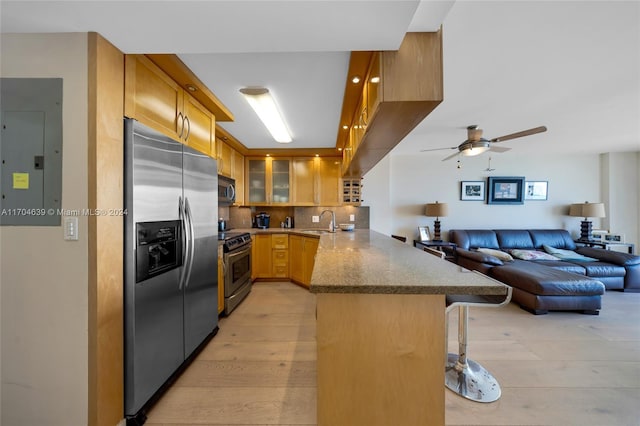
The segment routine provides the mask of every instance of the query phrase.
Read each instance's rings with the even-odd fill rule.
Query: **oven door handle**
[[[190,250],[188,263],[188,267],[184,284],[186,289],[188,286],[193,266],[195,245],[195,233],[193,223],[193,216],[190,207],[189,203],[188,198],[185,197],[185,204],[184,202],[185,210],[185,216],[187,220],[189,231],[189,240]]]
[[[183,250],[182,251],[183,256],[182,263],[182,270],[180,275],[179,284],[179,289],[181,290],[185,282],[185,278],[187,273],[187,263],[189,258],[190,252],[190,248],[189,235],[186,228],[186,214],[185,209],[182,198],[180,195],[179,200],[179,220],[180,218],[182,237],[181,235],[182,246]]]
[[[248,252],[250,253],[251,249],[251,245],[250,244],[248,245],[243,247],[242,249],[228,253],[227,254],[227,258],[230,262],[233,258],[238,257],[244,255]]]

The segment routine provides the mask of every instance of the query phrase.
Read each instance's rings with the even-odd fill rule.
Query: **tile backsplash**
[[[330,216],[328,213],[321,217],[319,222],[316,223],[312,222],[312,216],[320,216],[322,211],[327,210],[331,210],[335,212],[337,224],[344,223],[354,223],[357,229],[369,229],[369,207],[342,206],[340,207],[321,207],[219,207],[218,212],[218,218],[222,217],[227,220],[227,224],[229,228],[250,228],[252,225],[252,218],[257,214],[261,212],[265,212],[270,215],[270,228],[279,228],[287,216],[293,217],[294,221],[294,228],[301,229],[328,228],[330,220]],[[354,221],[349,220],[352,214],[354,217]]]

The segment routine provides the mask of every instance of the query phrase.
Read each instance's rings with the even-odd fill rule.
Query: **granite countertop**
[[[316,293],[426,294],[475,295],[505,295],[508,287],[495,280],[424,252],[390,237],[368,229],[351,231],[321,234],[309,291]]]

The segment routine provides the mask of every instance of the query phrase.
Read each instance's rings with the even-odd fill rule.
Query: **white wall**
[[[62,227],[0,227],[1,333],[1,423],[8,426],[59,425],[83,425],[87,424],[88,356],[88,284],[87,217],[79,217],[79,241],[64,241]],[[87,33],[81,34],[3,35],[1,41],[1,77],[63,77],[63,156],[62,209],[81,209],[87,207],[87,104],[88,100]]]
[[[394,234],[393,219],[393,212],[391,208],[391,196],[392,180],[393,174],[391,170],[391,164],[390,157],[388,154],[377,164],[375,168],[365,175],[362,184],[362,205],[369,206],[375,206],[375,208],[370,208],[370,228],[387,235]]]
[[[607,218],[603,219],[603,227],[613,233],[625,234],[625,241],[638,245],[640,228],[638,211],[640,202],[639,185],[634,189],[633,184],[640,179],[640,152],[607,153],[601,156],[601,170],[606,171],[605,177],[602,181],[602,193],[604,197],[602,201],[605,202]],[[636,211],[634,215],[629,213]]]
[[[442,234],[446,240],[448,229],[533,228],[565,228],[578,237],[581,219],[567,216],[569,204],[581,202],[607,202],[610,190],[616,194],[638,194],[638,153],[616,154],[617,161],[614,167],[621,171],[612,188],[601,189],[600,155],[577,153],[569,157],[558,158],[548,153],[524,157],[511,152],[491,155],[491,167],[497,169],[490,172],[484,170],[488,165],[488,155],[463,159],[462,168],[456,169],[456,160],[441,161],[442,155],[420,154],[410,156],[396,155],[386,158],[364,177],[363,198],[371,208],[371,228],[382,233],[406,235],[410,240],[418,237],[417,227],[427,225],[433,230],[434,218],[424,217],[424,204],[437,201],[449,203],[449,216],[441,218]],[[496,205],[478,201],[460,201],[460,181],[486,181],[487,176],[523,176],[528,180],[548,181],[548,201],[527,201],[522,205]],[[619,226],[627,235],[627,240],[638,239],[638,200],[632,197],[622,204],[615,204],[615,210],[608,207]],[[390,169],[388,196],[386,186],[378,182],[386,173]],[[597,229],[603,226],[600,219],[593,219],[593,227]],[[390,212],[383,218],[379,218],[376,213],[380,210]],[[633,176],[624,175],[634,169]],[[369,184],[373,180],[376,185]]]

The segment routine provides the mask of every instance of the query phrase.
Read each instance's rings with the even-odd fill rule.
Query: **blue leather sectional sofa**
[[[457,263],[466,268],[479,271],[513,287],[512,301],[534,314],[544,314],[551,310],[562,310],[579,311],[589,314],[598,314],[601,307],[601,295],[607,290],[640,291],[640,256],[588,247],[577,247],[567,230],[560,229],[534,229],[530,230],[450,230],[449,240],[457,245]]]

